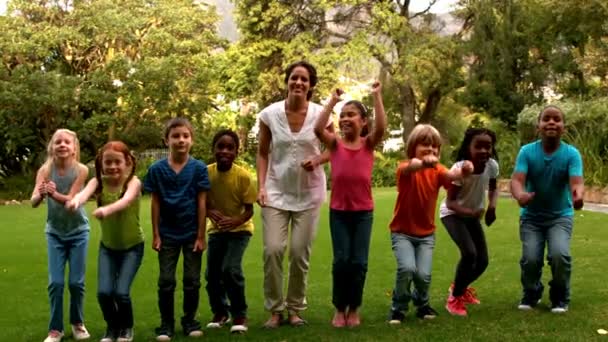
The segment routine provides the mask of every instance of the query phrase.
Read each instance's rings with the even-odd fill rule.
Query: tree
[[[10,172],[17,172],[17,164],[27,167],[38,164],[44,153],[45,145],[53,131],[61,126],[76,129],[83,143],[83,155],[91,156],[99,146],[109,139],[122,139],[133,148],[140,149],[160,145],[161,125],[167,118],[178,115],[187,116],[198,126],[215,110],[215,101],[222,88],[219,82],[216,50],[225,46],[225,42],[218,38],[215,31],[217,18],[214,9],[194,1],[178,0],[124,0],[36,1],[16,0],[9,3],[8,15],[0,18],[0,29],[5,33],[0,38],[3,67],[0,73],[0,136],[6,141],[0,165]],[[203,128],[200,137],[208,137]]]

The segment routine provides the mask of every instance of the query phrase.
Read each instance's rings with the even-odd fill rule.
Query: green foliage
[[[73,129],[79,134],[84,156],[91,158],[98,147],[110,139],[124,139],[132,149],[141,150],[162,145],[159,133],[165,120],[178,115],[190,118],[204,137],[209,135],[203,123],[215,110],[216,95],[221,92],[222,86],[216,73],[219,68],[215,50],[224,46],[224,42],[215,35],[217,16],[212,7],[183,0],[161,0],[152,2],[133,0],[118,1],[112,0],[72,1],[68,10],[62,2],[13,0],[9,5],[9,15],[0,17],[0,31],[8,33],[0,36],[0,48],[4,67],[0,73],[0,136],[5,144],[0,159],[0,167],[8,174],[35,168],[44,157],[44,148],[53,131],[62,127]]]

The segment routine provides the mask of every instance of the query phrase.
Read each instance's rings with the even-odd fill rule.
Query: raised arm
[[[334,149],[336,144],[336,137],[334,132],[326,129],[330,116],[336,104],[341,101],[340,97],[344,92],[340,89],[336,89],[332,94],[328,102],[323,109],[317,120],[315,124],[314,130],[315,134],[321,142],[323,142],[328,149]]]
[[[373,127],[373,131],[367,141],[370,147],[374,147],[383,140],[387,125],[387,121],[383,103],[382,94],[381,89],[382,87],[380,82],[376,81],[372,86],[372,94],[374,105],[375,121]]]
[[[74,210],[78,208],[90,198],[98,187],[98,183],[97,178],[92,178],[87,184],[85,188],[80,192],[73,197],[70,201],[66,202],[65,207],[70,210]]]
[[[133,177],[129,182],[126,190],[124,195],[118,200],[110,204],[100,207],[93,212],[94,216],[100,219],[109,216],[125,209],[139,197],[141,193],[141,181],[137,177]]]
[[[258,190],[258,195],[257,202],[262,207],[266,205],[267,195],[265,185],[269,161],[268,160],[270,145],[272,137],[271,132],[268,126],[260,120],[259,125],[258,149],[256,157],[256,167]]]

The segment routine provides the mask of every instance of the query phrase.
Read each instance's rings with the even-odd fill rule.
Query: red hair
[[[103,163],[103,155],[106,151],[111,150],[123,154],[126,162],[130,169],[129,175],[125,181],[119,198],[123,197],[126,191],[128,184],[135,174],[136,164],[136,159],[125,143],[121,141],[110,141],[100,148],[95,159],[95,174],[98,184],[95,193],[97,201],[97,205],[101,207],[101,195],[103,187],[102,171]]]

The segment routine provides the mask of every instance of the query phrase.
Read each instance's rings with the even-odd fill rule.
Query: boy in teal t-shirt
[[[581,155],[577,149],[561,140],[564,129],[564,114],[557,106],[547,106],[541,112],[538,119],[538,129],[541,139],[523,146],[518,154],[511,182],[511,193],[521,206],[520,231],[520,238],[522,242],[522,257],[520,261],[523,296],[518,307],[522,310],[530,310],[540,301],[544,287],[541,281],[545,243],[548,247],[548,258],[553,278],[550,282],[550,299],[552,303],[552,313],[562,313],[567,311],[570,298],[570,283],[571,267],[570,244],[573,222],[573,209],[581,209],[583,205],[583,171]]]

